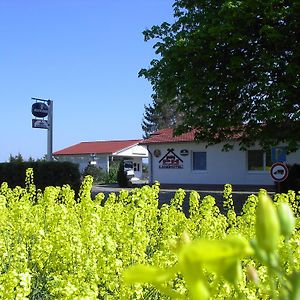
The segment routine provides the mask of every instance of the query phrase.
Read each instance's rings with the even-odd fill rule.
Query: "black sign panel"
[[[48,122],[47,120],[37,119],[32,119],[32,128],[36,128],[47,129],[49,128]]]
[[[182,149],[180,152],[181,155],[183,156],[187,156],[189,153],[190,152],[186,149]]]
[[[47,116],[48,114],[48,106],[44,103],[40,102],[37,102],[32,105],[32,114],[36,117],[43,118]]]

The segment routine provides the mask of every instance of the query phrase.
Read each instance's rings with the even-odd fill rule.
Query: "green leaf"
[[[127,284],[140,283],[161,283],[165,282],[170,279],[174,276],[176,272],[176,268],[164,269],[158,268],[158,267],[143,265],[136,265],[130,267],[124,271],[123,276],[124,280]]]
[[[259,247],[263,249],[268,252],[272,252],[276,250],[278,243],[280,235],[280,227],[279,220],[276,209],[270,197],[264,192],[260,192],[258,196],[259,198],[258,205],[256,211],[256,222],[255,226],[256,232],[256,236]]]
[[[182,270],[184,270],[184,275],[189,278],[201,279],[203,267],[209,271],[214,272],[219,276],[224,276],[228,281],[232,282],[236,280],[240,277],[240,264],[239,259],[251,255],[253,251],[248,241],[240,236],[231,236],[224,240],[198,240],[193,243],[185,245],[179,255],[179,262]]]
[[[281,234],[285,237],[289,237],[294,230],[295,228],[295,221],[296,221],[291,208],[289,204],[287,203],[279,203],[279,205],[277,209],[280,223]]]
[[[207,263],[218,262],[221,260],[228,258],[241,258],[249,255],[253,252],[251,247],[248,241],[244,238],[240,236],[231,236],[226,239],[222,240],[204,240],[204,239],[196,241],[193,243],[185,245],[180,255],[183,260],[187,258],[190,262],[199,263]]]
[[[232,283],[236,283],[241,279],[242,275],[242,271],[241,262],[238,260],[234,260],[233,262],[228,264],[228,265],[224,270],[223,274],[222,275],[228,282]]]

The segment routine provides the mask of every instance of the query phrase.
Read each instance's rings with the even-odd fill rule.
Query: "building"
[[[148,158],[148,153],[146,147],[138,144],[142,141],[140,140],[117,140],[113,141],[105,141],[83,142],[66,148],[53,153],[54,158],[59,161],[69,161],[78,164],[81,172],[85,169],[88,164],[94,164],[103,170],[107,172],[109,171],[109,163],[114,160],[130,160],[133,162],[134,172],[134,176],[139,179],[143,177],[142,170],[142,166],[143,158]]]
[[[224,144],[217,144],[206,147],[206,143],[194,141],[196,131],[192,131],[173,138],[173,129],[162,129],[140,143],[148,148],[149,156],[149,182],[159,181],[161,184],[192,185],[223,185],[227,183],[244,186],[254,185],[259,186],[274,186],[274,182],[270,174],[270,169],[272,164],[271,157],[271,153],[266,153],[258,147],[253,147],[246,151],[239,150],[238,142],[234,142],[234,136],[232,141],[234,145],[233,149],[227,152],[222,151]],[[300,163],[300,151],[286,155],[286,164]]]

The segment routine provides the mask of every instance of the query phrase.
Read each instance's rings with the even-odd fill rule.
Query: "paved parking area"
[[[182,188],[186,191],[186,196],[184,201],[183,208],[185,213],[188,213],[189,206],[188,204],[189,194],[192,190],[196,190],[200,195],[202,199],[207,195],[211,195],[216,199],[216,203],[222,211],[223,191],[223,187],[219,186],[215,186],[215,189],[211,186],[204,187],[189,187],[187,186]],[[259,187],[247,187],[241,188],[237,191],[235,191],[233,186],[233,199],[236,212],[239,213],[248,196],[252,194],[257,194],[259,190]],[[94,185],[92,189],[92,196],[96,195],[96,194],[101,192],[108,196],[112,192],[117,194],[120,190],[124,189],[129,190],[139,186],[135,186],[128,188],[119,188],[117,184],[113,184],[109,185]],[[159,199],[160,206],[165,203],[169,203],[173,197],[179,187],[172,187],[162,186],[160,190]],[[269,193],[274,195],[274,189]]]

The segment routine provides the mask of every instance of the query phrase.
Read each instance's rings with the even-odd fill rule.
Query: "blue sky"
[[[141,124],[145,105],[151,102],[152,89],[150,83],[145,78],[138,78],[138,73],[141,68],[148,67],[151,59],[155,58],[152,42],[144,42],[142,31],[154,25],[158,25],[165,21],[173,22],[172,0],[49,0],[45,1],[35,0],[0,0],[0,99],[1,103],[0,118],[1,141],[0,152],[0,162],[6,161],[10,154],[15,155],[21,153],[26,160],[30,156],[41,159],[47,152],[47,129],[32,129],[31,97],[35,97],[53,100],[54,106],[53,149],[55,151],[82,141],[133,139],[142,137]]]

